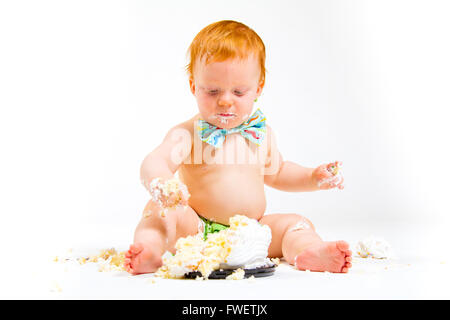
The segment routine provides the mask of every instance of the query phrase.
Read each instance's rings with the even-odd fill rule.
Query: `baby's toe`
[[[352,266],[353,265],[349,262],[346,262],[343,266],[341,270],[342,273],[347,273]]]
[[[130,245],[130,250],[128,251],[130,251],[132,255],[136,255],[140,253],[143,249],[143,245],[140,243],[136,243],[138,244],[134,244]]]
[[[127,272],[132,273],[131,260],[127,258],[124,261],[124,267]]]
[[[341,251],[345,253],[350,251],[351,252],[349,249],[349,244],[346,242],[342,240],[336,242],[336,247]]]
[[[125,258],[130,259],[132,256],[132,254],[130,250],[129,250],[125,252]]]

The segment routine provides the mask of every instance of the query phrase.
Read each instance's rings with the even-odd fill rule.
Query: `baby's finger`
[[[318,174],[318,178],[321,179],[325,179],[330,178],[334,175],[329,171],[328,165],[326,164],[319,166]]]
[[[336,175],[339,173],[340,165],[341,167],[342,162],[338,161],[334,161],[336,162],[330,163],[328,164],[327,169],[331,174]]]
[[[321,187],[320,189],[324,190],[328,190],[333,188],[333,185],[329,183],[324,183]]]
[[[333,167],[334,165],[334,167],[338,166],[339,161],[333,161],[335,162],[331,162],[327,164],[327,168]]]
[[[330,189],[330,187],[329,183],[319,183],[318,186],[319,190],[326,190]]]
[[[327,190],[332,189],[336,187],[336,184],[332,183],[324,183],[322,186],[324,187],[320,189],[324,190]]]
[[[339,180],[337,184],[337,186],[340,190],[344,189],[344,184],[343,186],[344,178],[342,174],[339,174]]]
[[[339,178],[338,177],[334,177],[332,176],[331,178],[321,179],[323,180],[319,181],[319,189],[325,190],[330,189],[336,187],[338,182],[339,182]]]

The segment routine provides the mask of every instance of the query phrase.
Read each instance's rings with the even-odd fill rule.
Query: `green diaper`
[[[199,217],[204,223],[204,240],[206,240],[208,235],[208,234],[221,231],[226,229],[230,227],[229,226],[215,222],[209,220],[199,215]]]

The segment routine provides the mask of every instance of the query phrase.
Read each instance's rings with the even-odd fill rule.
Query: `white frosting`
[[[151,200],[159,204],[162,209],[159,214],[164,217],[169,209],[173,209],[181,206],[181,204],[185,203],[190,196],[187,187],[179,179],[175,177],[164,181],[162,178],[158,177],[153,179],[150,183],[148,187],[148,192],[149,190]],[[152,212],[144,212],[144,217],[149,216]],[[167,202],[172,195],[171,203]]]
[[[394,258],[394,253],[389,243],[385,240],[381,238],[371,236],[359,241],[355,248],[356,253],[361,257],[365,258],[370,257],[379,259],[388,258]]]
[[[302,230],[311,229],[311,227],[308,222],[304,219],[302,219],[290,229],[288,230],[289,232],[293,231]]]
[[[192,272],[192,268],[188,266],[198,264],[199,258],[200,257],[193,256],[192,258],[186,261],[186,264],[172,264],[169,270],[169,273],[172,278],[179,278],[183,277],[186,273]],[[170,259],[174,256],[168,251],[166,251],[163,255],[162,257],[163,261],[169,259]]]
[[[187,273],[194,271],[196,266],[200,264],[204,258],[202,250],[204,247],[204,242],[199,234],[196,236],[192,236],[184,238],[180,238],[176,244],[177,251],[175,256],[171,252],[167,251],[161,257],[164,264],[167,268],[166,272],[169,278],[181,278]]]
[[[341,167],[339,163],[335,167],[334,165],[324,170],[326,170],[334,175],[331,176],[331,177],[323,179],[318,182],[318,186],[319,188],[323,185],[322,184],[328,183],[326,184],[331,184],[335,186],[342,182],[343,178],[342,168]]]
[[[268,250],[271,240],[271,229],[266,225],[262,225],[256,220],[247,218],[247,226],[240,226],[234,230],[230,230],[228,241],[230,242],[231,250],[225,261],[225,263],[221,264],[221,268],[234,268],[238,267],[251,268],[255,268],[271,262],[268,258],[267,260]]]
[[[261,225],[258,221],[241,215],[237,215],[229,219],[230,228],[214,233],[208,234],[207,240],[203,240],[203,233],[178,239],[175,245],[177,251],[174,256],[168,251],[162,256],[163,266],[157,270],[157,275],[168,278],[181,278],[187,273],[194,271],[199,271],[204,278],[208,278],[209,274],[213,271],[219,269],[230,269],[243,268],[248,269],[268,265],[274,265],[273,261],[267,258],[268,250],[271,240],[271,231],[269,227],[265,225]]]
[[[227,121],[233,120],[238,116],[234,114],[231,115],[233,116],[223,116],[216,114],[218,115],[215,115],[211,116],[211,119],[216,120],[216,119],[220,121],[220,123],[225,125],[229,122]]]
[[[328,184],[332,184],[337,185],[342,181],[343,177],[343,176],[340,170],[336,175],[334,175],[331,177],[324,179],[320,180],[318,183],[318,187],[319,187],[323,186],[321,185],[326,183]]]

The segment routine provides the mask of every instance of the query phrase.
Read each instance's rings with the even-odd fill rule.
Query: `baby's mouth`
[[[221,117],[227,118],[236,117],[236,114],[232,113],[218,113],[220,114],[216,114],[216,116]]]
[[[227,124],[228,122],[229,121],[237,117],[237,115],[233,113],[219,113],[215,115],[215,119],[216,118],[223,124]]]

